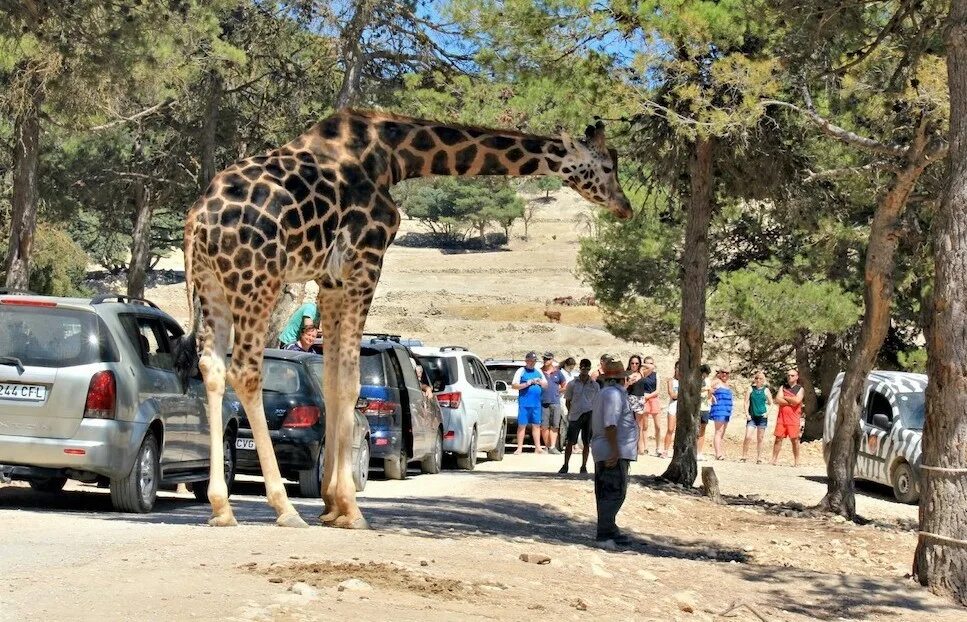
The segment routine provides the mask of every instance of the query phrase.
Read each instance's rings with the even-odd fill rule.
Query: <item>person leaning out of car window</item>
[[[311,352],[317,336],[317,330],[313,323],[307,321],[301,328],[297,340],[293,343],[285,347],[286,350],[306,352]]]

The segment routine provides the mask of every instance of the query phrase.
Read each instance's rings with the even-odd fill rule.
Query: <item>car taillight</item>
[[[395,414],[398,404],[387,400],[360,398],[357,403],[357,408],[365,415],[372,415],[383,416]]]
[[[84,418],[111,419],[115,418],[116,392],[116,383],[114,374],[110,371],[101,371],[94,374],[90,382],[86,400]]]
[[[52,308],[57,306],[57,303],[49,301],[24,298],[4,298],[0,300],[0,304],[8,305]]]
[[[459,408],[461,402],[462,394],[459,392],[450,392],[448,393],[440,393],[436,395],[439,405],[444,408]]]
[[[314,406],[297,406],[290,409],[283,420],[282,426],[289,428],[306,428],[311,427],[319,421],[320,411],[318,407]]]

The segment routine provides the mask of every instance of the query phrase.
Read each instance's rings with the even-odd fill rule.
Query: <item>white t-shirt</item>
[[[612,456],[612,449],[605,435],[605,427],[616,426],[619,459],[637,460],[638,426],[629,404],[627,391],[621,385],[609,384],[602,389],[594,403],[591,420],[592,435],[591,450],[595,462],[609,460]]]
[[[569,421],[576,421],[580,415],[592,410],[596,399],[600,391],[600,387],[597,382],[589,378],[587,382],[582,382],[579,375],[568,385],[565,391],[565,399],[570,400],[571,404],[568,414]]]

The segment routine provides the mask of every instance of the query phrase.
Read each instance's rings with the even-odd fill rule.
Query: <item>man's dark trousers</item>
[[[620,459],[614,467],[608,468],[603,460],[595,463],[595,495],[598,521],[596,538],[600,541],[620,536],[615,519],[626,498],[630,460]]]

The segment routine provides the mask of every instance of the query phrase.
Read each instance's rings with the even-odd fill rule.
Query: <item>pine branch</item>
[[[108,129],[143,118],[163,109],[174,105],[179,100],[175,99],[169,99],[130,116],[117,119],[113,121],[100,125],[88,128],[85,131],[93,132]]]
[[[877,154],[894,157],[904,157],[910,148],[898,145],[889,145],[868,137],[862,136],[844,128],[838,126],[815,112],[791,103],[779,100],[762,100],[761,105],[766,106],[776,106],[788,108],[802,114],[815,124],[824,133],[840,141]]]

